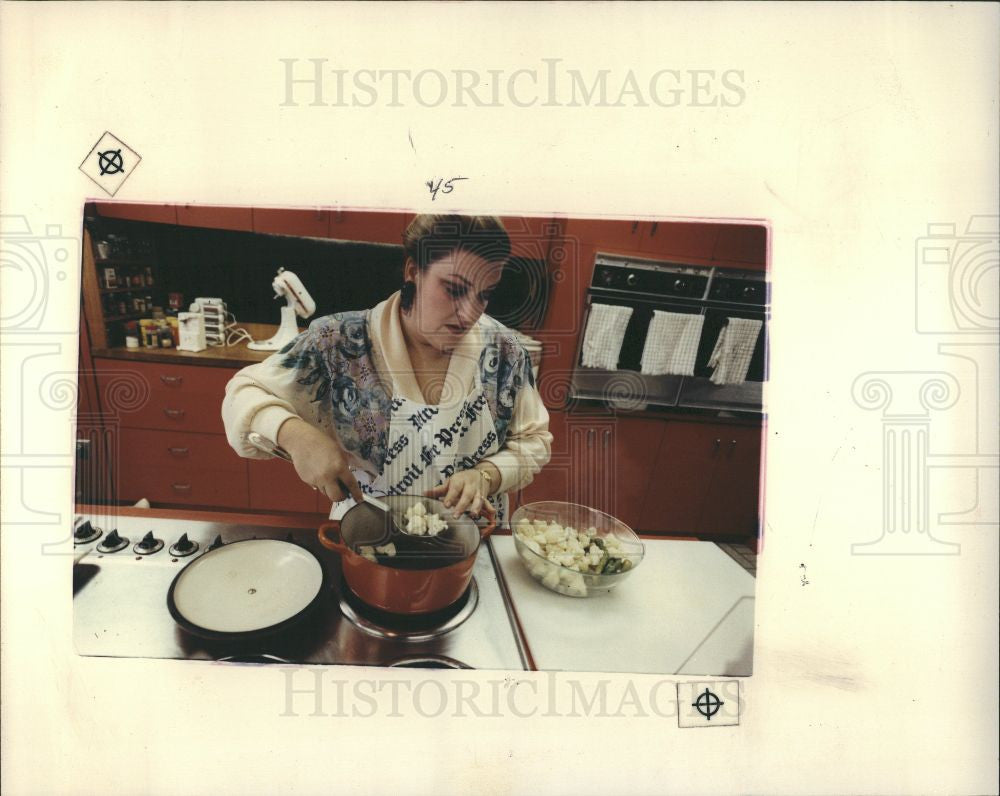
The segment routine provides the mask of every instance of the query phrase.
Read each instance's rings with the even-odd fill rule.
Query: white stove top
[[[75,548],[79,559],[74,567],[74,641],[78,655],[165,658],[214,660],[231,657],[253,660],[266,655],[300,664],[419,665],[421,661],[446,662],[479,669],[522,670],[526,667],[519,637],[510,619],[504,594],[497,579],[488,543],[480,548],[473,574],[478,594],[475,610],[458,626],[436,639],[420,640],[378,638],[348,622],[339,608],[339,557],[318,544],[315,531],[143,517],[116,517],[117,534],[131,541],[119,552],[102,554],[96,549],[112,529],[106,526],[100,538]],[[187,563],[205,551],[218,535],[226,543],[253,538],[287,540],[291,533],[291,540],[316,554],[330,577],[329,593],[317,612],[297,632],[261,642],[212,642],[188,634],[175,623],[167,609],[167,592],[172,581]],[[201,547],[192,557],[171,556],[170,548],[184,533]],[[150,531],[165,544],[152,555],[137,555],[132,547]],[[86,517],[96,524],[108,525],[108,520]]]

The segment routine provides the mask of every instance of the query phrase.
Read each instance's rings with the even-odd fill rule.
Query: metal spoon
[[[449,550],[455,547],[455,543],[447,539],[443,530],[440,535],[413,534],[406,530],[396,519],[396,512],[386,503],[362,491],[365,501],[384,513],[388,519],[385,536],[381,539],[372,541],[371,546],[380,546],[391,542],[394,534],[419,541],[419,547],[434,548],[441,550]],[[246,436],[247,441],[256,448],[291,463],[292,459],[291,454],[279,445],[255,431],[251,431]],[[348,490],[343,482],[338,480],[341,488],[346,494]]]

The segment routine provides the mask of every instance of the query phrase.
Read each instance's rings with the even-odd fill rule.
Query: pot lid
[[[319,595],[324,582],[324,573],[319,560],[309,551],[293,543],[267,539],[252,539],[228,544],[210,551],[193,561],[178,574],[170,588],[168,606],[174,618],[189,630],[216,633],[247,633],[276,628],[306,610]]]

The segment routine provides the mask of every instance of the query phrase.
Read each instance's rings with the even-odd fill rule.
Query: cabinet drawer
[[[222,394],[188,392],[169,395],[156,390],[143,405],[133,412],[123,413],[121,417],[121,423],[124,428],[139,428],[188,432],[196,432],[219,435],[224,434],[224,428],[221,417]]]
[[[161,391],[173,394],[184,392],[218,393],[221,399],[227,383],[238,370],[233,368],[166,364],[99,358],[94,360],[98,378],[102,381],[102,398],[114,379],[126,378],[130,383],[138,379],[150,392]]]
[[[281,459],[255,460],[246,460],[249,473],[249,504],[252,509],[286,512],[301,512],[314,513],[320,510],[318,504],[317,491],[300,480],[292,464]],[[324,498],[326,505],[325,511],[329,512],[329,501]]]
[[[229,508],[248,508],[248,489],[246,469],[239,471],[224,471],[182,466],[149,466],[133,455],[121,456],[118,472],[120,498],[131,501],[146,498],[155,504],[170,504],[215,506]]]
[[[246,460],[240,457],[229,445],[225,437],[218,434],[193,433],[180,431],[161,431],[133,428],[123,428],[120,433],[120,449],[127,460],[135,466],[146,467],[188,467],[207,470],[243,473],[246,468]]]
[[[102,406],[108,415],[118,417],[122,427],[218,434],[225,433],[221,418],[221,406],[225,391],[225,386],[236,371],[230,368],[200,367],[100,359],[96,361]]]

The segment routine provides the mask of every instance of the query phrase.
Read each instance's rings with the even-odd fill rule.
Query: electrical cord
[[[229,346],[237,344],[241,342],[253,342],[253,338],[247,330],[239,326],[235,314],[227,309],[226,316],[231,319],[231,322],[227,323],[224,331],[225,341],[215,344]]]

